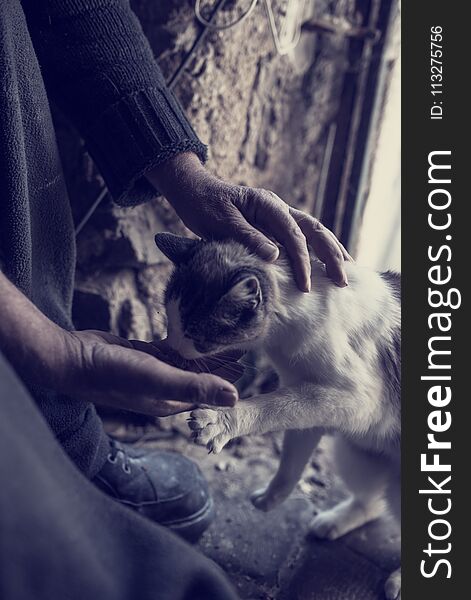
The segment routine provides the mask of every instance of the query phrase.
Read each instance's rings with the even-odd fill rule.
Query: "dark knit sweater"
[[[72,219],[49,106],[49,99],[53,99],[71,119],[85,140],[90,153],[96,162],[114,199],[125,206],[148,200],[155,193],[142,175],[148,169],[184,150],[192,150],[204,161],[205,150],[164,81],[137,20],[125,0],[0,0],[0,267],[21,290],[50,318],[63,327],[71,329],[71,304],[74,278],[75,250]],[[92,477],[102,465],[106,457],[107,444],[100,421],[91,405],[44,391],[35,391],[35,396],[52,429],[77,464]]]
[[[207,149],[199,140],[173,95],[167,88],[137,19],[126,0],[23,0],[30,30],[49,96],[55,100],[74,123],[86,141],[88,149],[101,171],[113,196],[118,203],[127,205],[141,202],[155,196],[155,192],[142,176],[149,169],[179,152],[192,150],[204,161]]]

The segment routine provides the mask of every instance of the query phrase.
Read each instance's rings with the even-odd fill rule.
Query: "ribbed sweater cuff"
[[[117,103],[107,108],[87,129],[84,136],[89,150],[104,178],[111,195],[118,204],[125,206],[136,205],[147,201],[156,196],[156,191],[144,176],[146,172],[177,154],[192,150],[204,163],[207,156],[207,148],[198,138],[172,94],[168,90],[159,88],[148,88],[123,98]]]

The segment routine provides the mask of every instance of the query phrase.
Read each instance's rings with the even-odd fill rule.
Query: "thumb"
[[[161,394],[159,394],[167,399],[185,402],[191,404],[205,404],[219,406],[234,406],[238,399],[238,391],[234,386],[225,380],[217,376],[206,373],[202,374],[185,371],[166,365],[159,379]]]

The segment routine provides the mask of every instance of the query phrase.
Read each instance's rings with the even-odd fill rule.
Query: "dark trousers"
[[[217,566],[166,530],[142,518],[99,492],[73,464],[56,440],[37,407],[0,352],[0,599],[5,600],[144,600],[148,599],[169,600],[207,600],[232,599],[236,597]]]

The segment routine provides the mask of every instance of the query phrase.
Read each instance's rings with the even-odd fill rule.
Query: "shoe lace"
[[[125,473],[130,474],[131,472],[131,463],[130,458],[126,452],[125,448],[121,444],[115,440],[110,440],[110,451],[107,458],[108,462],[114,464],[120,461],[122,469]]]

